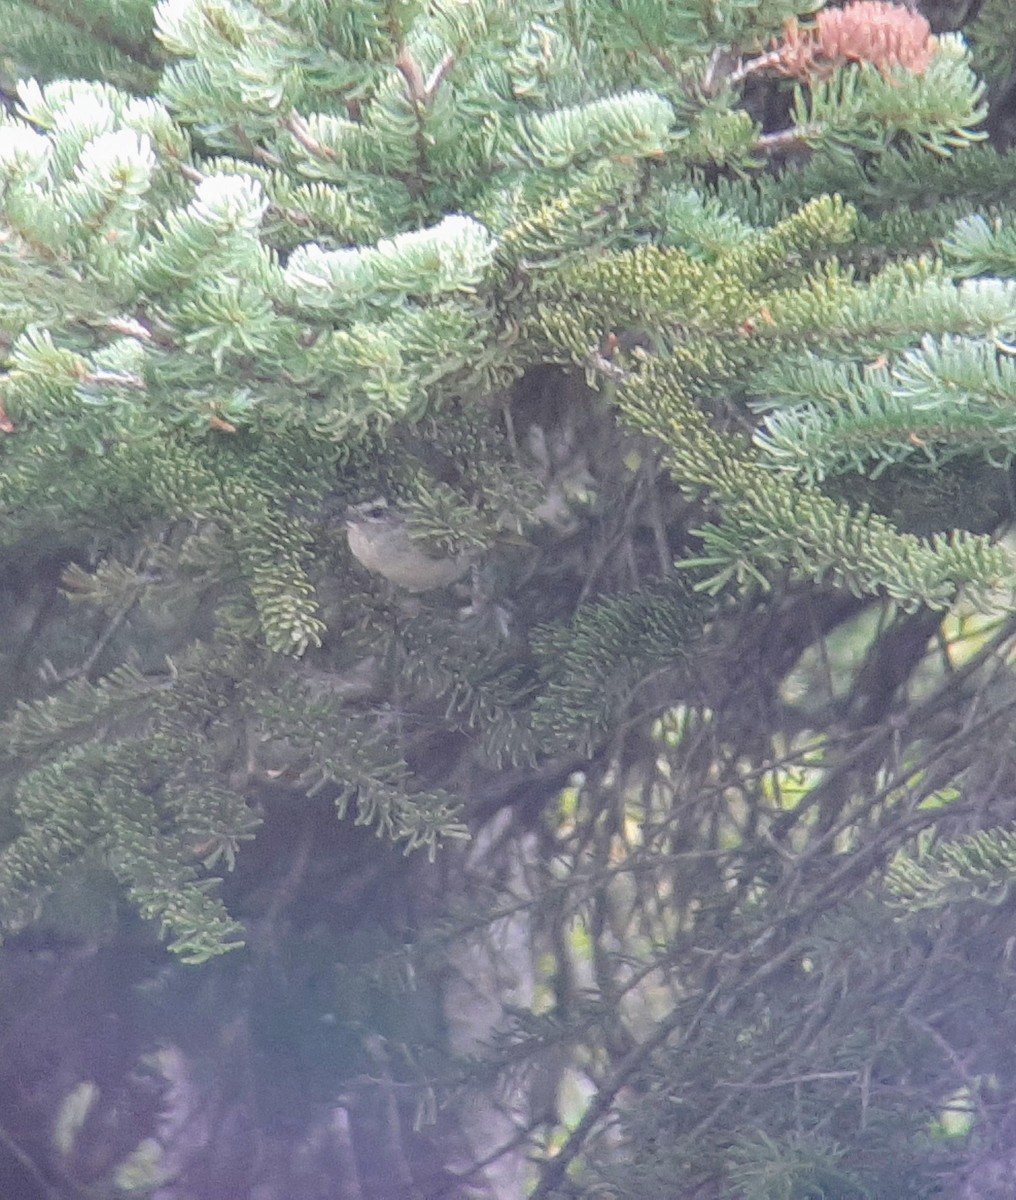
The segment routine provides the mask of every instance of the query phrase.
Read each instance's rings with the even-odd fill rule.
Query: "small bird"
[[[462,578],[470,569],[474,559],[468,552],[449,555],[434,554],[412,537],[405,519],[383,499],[348,507],[345,518],[349,548],[354,556],[364,567],[412,593],[419,593],[447,586]]]

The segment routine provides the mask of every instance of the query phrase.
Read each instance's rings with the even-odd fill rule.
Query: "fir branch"
[[[605,599],[582,607],[568,626],[546,626],[533,632],[534,652],[543,678],[533,711],[534,731],[548,747],[589,752],[606,730],[618,727],[641,682],[653,672],[686,660],[695,637],[700,633],[704,610],[701,600],[680,580],[665,587],[619,598]]]
[[[1009,572],[1007,554],[987,538],[959,533],[926,541],[895,531],[887,521],[863,511],[855,513],[817,492],[768,473],[725,443],[707,424],[688,399],[685,360],[675,354],[669,361],[647,360],[638,374],[626,381],[618,396],[626,417],[663,444],[664,461],[682,485],[708,489],[722,505],[722,522],[701,531],[705,553],[686,562],[687,567],[706,567],[714,572],[702,586],[717,592],[730,580],[768,586],[768,573],[778,563],[859,594],[884,591],[909,609],[923,603],[935,607],[949,605],[960,587],[969,586],[984,594]]]
[[[942,908],[957,902],[991,904],[1002,904],[1008,899],[1016,871],[1016,833],[1006,828],[993,828],[953,840],[936,841],[926,837],[923,846],[913,852],[900,852],[889,867],[885,880],[888,891],[901,906],[912,912],[928,908]]]
[[[115,669],[94,685],[84,679],[74,679],[52,697],[30,703],[20,701],[3,723],[2,742],[5,758],[41,758],[47,752],[93,737],[97,733],[125,721],[136,722],[152,711],[155,697],[172,683],[172,679],[146,676],[128,664]]]
[[[265,724],[269,736],[286,743],[290,767],[310,796],[321,792],[332,795],[340,820],[353,808],[357,825],[369,825],[391,841],[405,843],[406,853],[422,847],[433,857],[441,840],[465,836],[458,818],[459,801],[443,789],[414,787],[412,774],[404,761],[395,731],[347,712],[333,697],[314,695],[297,685],[255,698],[251,708]]]
[[[873,477],[893,463],[903,462],[917,454],[934,466],[956,456],[978,452],[997,465],[1008,463],[1016,433],[1016,372],[1010,359],[998,353],[995,343],[947,336],[940,339],[925,338],[920,350],[907,352],[896,365],[862,369],[852,365],[810,358],[797,366],[790,364],[761,376],[756,386],[778,410],[768,415],[755,440],[762,452],[762,462],[780,469],[797,471],[810,480],[819,481],[827,475],[851,469],[864,470],[874,462]]]
[[[992,274],[1010,277],[1016,273],[1016,231],[1011,220],[997,217],[990,221],[982,215],[970,215],[957,222],[943,245],[943,252],[950,264],[961,277]]]

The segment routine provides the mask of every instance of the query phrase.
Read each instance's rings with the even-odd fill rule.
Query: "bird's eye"
[[[370,507],[367,511],[366,515],[372,519],[381,519],[387,515],[387,509],[385,505],[377,504]]]

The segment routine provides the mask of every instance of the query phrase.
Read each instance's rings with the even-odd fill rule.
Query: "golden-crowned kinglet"
[[[474,558],[470,554],[434,555],[412,537],[405,519],[382,499],[347,508],[346,521],[349,548],[356,559],[365,567],[410,592],[417,593],[447,586],[462,578],[469,570]]]

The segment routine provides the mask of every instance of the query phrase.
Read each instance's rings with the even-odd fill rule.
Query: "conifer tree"
[[[962,34],[902,4],[779,0],[571,0],[552,7],[521,0],[164,0],[160,3],[0,3],[5,107],[0,117],[0,444],[5,678],[0,743],[0,926],[6,935],[0,1006],[13,1020],[0,1125],[9,1189],[28,1195],[148,1195],[164,1200],[443,1197],[984,1197],[1016,1168],[1011,968],[1013,847],[1011,457],[1016,446],[1016,161],[1004,147],[1013,33],[990,0]],[[417,587],[347,537],[351,520],[454,567],[448,587]]]

